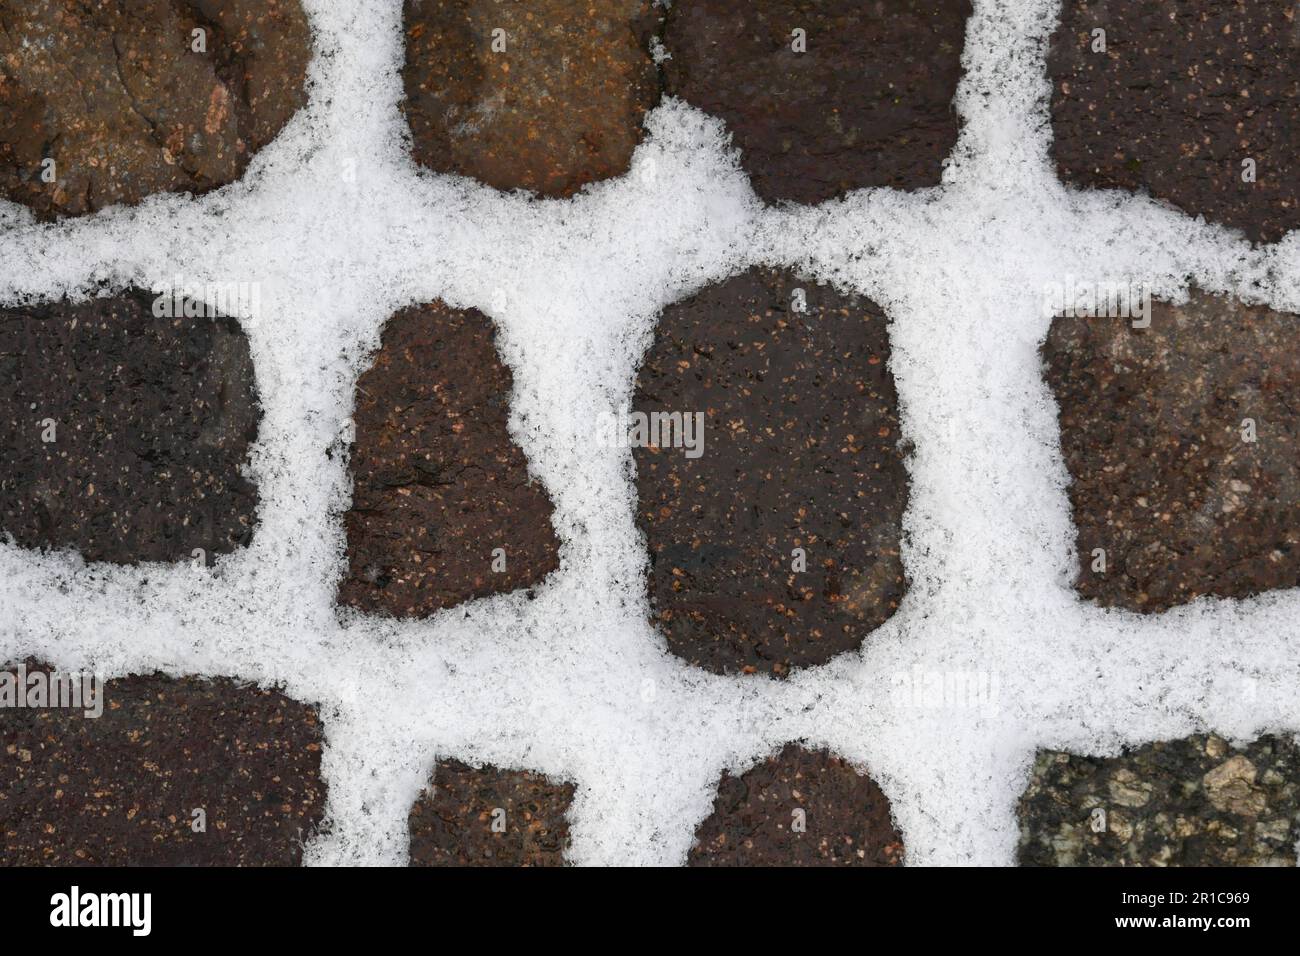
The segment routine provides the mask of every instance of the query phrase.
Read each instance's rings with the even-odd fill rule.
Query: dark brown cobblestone
[[[569,841],[569,825],[566,816],[576,788],[570,783],[553,783],[538,773],[518,770],[503,770],[490,766],[474,768],[453,759],[437,763],[431,785],[410,810],[410,866],[494,866],[507,867],[562,866]]]
[[[1052,156],[1062,180],[1079,186],[1143,191],[1186,212],[1243,230],[1252,241],[1273,242],[1300,224],[1300,181],[1293,166],[1300,149],[1300,23],[1293,0],[1181,0],[1165,3],[1065,0],[1061,22],[1052,39],[1047,68],[1052,82]],[[1256,182],[1243,182],[1243,161],[1254,160]],[[1104,30],[1106,51],[1094,51],[1097,30]]]
[[[403,617],[423,616],[464,601],[535,585],[558,567],[558,541],[551,523],[552,505],[544,489],[530,477],[525,456],[511,438],[507,426],[513,377],[496,353],[493,323],[478,310],[456,310],[437,303],[403,310],[388,320],[373,365],[359,379],[355,414],[356,436],[351,462],[354,490],[352,507],[345,517],[349,568],[338,595],[341,605]],[[495,549],[503,549],[505,570],[493,570],[502,557]]]
[[[261,416],[247,337],[232,318],[155,318],[151,293],[133,291],[111,298],[0,310],[0,530],[28,548],[75,548],[90,562],[191,561],[197,548],[204,560],[249,543],[258,500],[256,488],[242,473]]]
[[[760,672],[785,677],[792,667],[817,665],[857,645],[896,610],[907,588],[899,551],[907,488],[885,317],[874,303],[778,272],[755,268],[665,309],[638,375],[633,412],[703,414],[703,447],[695,459],[682,447],[634,447],[639,507],[636,520],[649,545],[653,616],[674,654],[714,672]],[[807,311],[794,311],[795,289],[803,290]],[[795,570],[795,548],[803,549],[807,569]]]
[[[972,10],[969,0],[828,0],[760,0],[739,4],[724,0],[692,0],[671,6],[664,41],[671,58],[664,63],[668,92],[725,121],[758,197],[768,202],[819,203],[858,188],[886,186],[909,190],[941,183],[942,164],[958,139],[959,121],[952,104],[960,76],[966,21]],[[793,30],[805,30],[806,52],[795,52]]]
[[[873,780],[855,771],[846,761],[825,751],[810,751],[789,743],[780,754],[765,760],[738,777],[724,772],[711,816],[696,829],[696,842],[689,854],[690,866],[898,866],[903,862],[903,842],[892,820],[888,800]]]
[[[177,866],[181,865],[300,866],[303,846],[322,821],[326,789],[320,777],[322,736],[316,709],[271,691],[220,680],[177,679],[156,675],[115,679],[105,684],[102,717],[86,717],[83,710],[0,708],[0,830],[3,865]],[[196,808],[206,812],[206,832],[194,832]]]
[[[1069,491],[1077,537],[1078,592],[1100,604],[1140,611],[1161,611],[1205,595],[1237,598],[1300,585],[1300,419],[1293,400],[1300,387],[1300,317],[1193,290],[1187,306],[1152,303],[1150,329],[1135,329],[1129,320],[1114,318],[1055,318],[1044,346],[1047,379],[1059,404],[1062,450],[1072,480]],[[1098,548],[1106,553],[1104,571],[1099,568]]]

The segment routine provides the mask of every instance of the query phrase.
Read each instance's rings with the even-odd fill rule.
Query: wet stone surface
[[[513,377],[496,352],[492,322],[478,310],[458,310],[436,303],[402,310],[387,320],[373,365],[360,377],[354,415],[356,436],[350,465],[354,484],[352,509],[345,515],[349,570],[339,589],[340,604],[401,617],[423,616],[467,600],[535,585],[558,566],[558,541],[551,523],[552,504],[541,484],[531,479],[523,451],[512,441],[507,428]]]
[[[577,9],[567,0],[531,0],[525,3],[504,3],[497,0],[405,0],[406,61],[402,72],[406,95],[403,107],[411,129],[415,161],[437,172],[465,175],[502,190],[525,189],[547,197],[568,197],[589,183],[624,174],[643,134],[642,119],[660,97],[660,82],[649,44],[660,25],[662,9],[650,0],[590,0]]]
[[[1197,736],[1179,740],[1153,743],[1112,758],[1093,758],[1052,751],[1040,751],[1019,806],[1021,834],[1018,855],[1021,866],[1295,866],[1300,827],[1300,750],[1290,738],[1266,736],[1238,749],[1216,736]]]
[[[1300,384],[1300,318],[1193,290],[1187,306],[1153,302],[1150,329],[1133,329],[1129,319],[1056,317],[1043,347],[1047,380],[1058,401],[1063,456],[1071,477],[1069,492],[1076,531],[1079,593],[1103,605],[1153,613],[1204,595],[1237,598],[1300,584],[1300,420],[1293,401]]]
[[[323,816],[326,789],[320,778],[321,734],[315,709],[277,693],[220,680],[177,679],[156,675],[114,679],[103,685],[102,717],[86,717],[85,709],[0,707],[0,865],[300,865],[303,844],[315,831]],[[20,668],[10,665],[5,672],[21,677]],[[29,661],[28,672],[44,669]],[[194,832],[201,819],[206,830]],[[6,691],[0,674],[0,696]]]
[[[490,766],[474,768],[454,759],[437,763],[431,786],[423,792],[409,813],[410,857],[411,866],[562,866],[569,841],[569,825],[566,815],[576,791],[572,783],[554,783],[538,773],[518,770],[503,770]]]
[[[903,842],[892,821],[888,800],[873,780],[861,774],[841,758],[824,751],[811,751],[789,743],[780,754],[765,760],[738,777],[724,771],[712,813],[696,830],[696,841],[687,858],[690,866],[895,866],[903,864]]]
[[[885,317],[874,303],[780,272],[755,268],[665,309],[638,374],[631,419],[639,505],[636,519],[651,552],[650,587],[654,619],[675,655],[715,672],[759,672],[784,677],[792,668],[823,663],[838,653],[856,647],[896,610],[907,586],[898,550],[907,489]],[[648,441],[636,444],[636,414],[644,414]],[[664,427],[672,413],[681,414],[682,428]],[[693,421],[703,423],[699,436],[685,428]]]
[[[1061,22],[1052,38],[1047,67],[1052,84],[1052,155],[1061,179],[1078,186],[1143,191],[1187,213],[1240,229],[1253,241],[1274,242],[1300,223],[1300,180],[1294,175],[1293,162],[1300,149],[1300,20],[1292,0],[1200,0],[1158,4],[1065,0]],[[1243,160],[1253,160],[1255,182],[1243,182]],[[1097,50],[1099,31],[1104,31],[1105,52]]]
[[[29,307],[0,309],[0,529],[25,548],[76,548],[87,560],[115,562],[205,560],[248,543],[252,535],[258,498],[255,486],[241,473],[261,417],[247,338],[233,319],[202,316],[187,318],[154,317],[154,295],[138,291],[74,305],[65,301]]]
[[[306,101],[305,78],[312,40],[306,16],[297,0],[133,0],[129,4],[0,0],[0,196],[30,206],[41,220],[86,214],[117,204],[136,204],[150,194],[162,192],[205,192],[240,178],[256,151],[267,145]]]
[[[671,6],[663,43],[672,57],[663,64],[667,92],[725,121],[757,195],[767,202],[819,203],[854,189],[887,186],[909,190],[941,183],[942,164],[956,142],[960,123],[952,104],[961,73],[960,61],[970,0],[894,0],[863,3],[858,0],[764,0],[739,5],[728,0],[696,0]],[[794,50],[802,39],[805,52]]]

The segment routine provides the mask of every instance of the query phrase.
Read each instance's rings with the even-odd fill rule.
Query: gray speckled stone
[[[1224,866],[1295,865],[1300,826],[1300,750],[1291,737],[1265,736],[1237,749],[1218,736],[1199,736],[1153,743],[1112,758],[1095,758],[1054,751],[1040,751],[1019,806],[1020,836],[1018,856],[1021,866]]]

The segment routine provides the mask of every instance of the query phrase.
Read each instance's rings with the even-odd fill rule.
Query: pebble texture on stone
[[[80,708],[0,708],[3,748],[0,758],[0,865],[175,866],[179,865],[300,866],[303,846],[321,822],[326,796],[320,773],[322,735],[315,708],[270,691],[221,680],[176,679],[157,675],[121,678],[106,682],[102,717],[86,717]],[[196,808],[205,811],[204,832],[194,832]]]
[[[268,144],[306,101],[305,76],[311,53],[310,27],[298,0],[132,0],[128,3],[82,3],[71,0],[0,0],[0,196],[30,206],[41,220],[86,214],[117,204],[135,204],[156,192],[205,192],[240,178],[257,150]]]
[[[525,189],[546,197],[567,198],[589,183],[625,174],[643,133],[642,119],[660,96],[660,79],[649,46],[660,25],[663,9],[651,0],[589,0],[577,7],[567,0],[405,0],[406,63],[402,71],[406,94],[404,109],[411,129],[415,161],[437,172],[465,175],[502,190]]]
[[[940,184],[943,163],[957,140],[960,122],[952,104],[960,77],[966,21],[972,10],[969,0],[762,0],[740,4],[725,0],[685,0],[670,7],[663,43],[672,57],[663,63],[667,92],[725,121],[756,194],[767,202],[819,203],[854,189],[885,186],[910,189]]]
[[[513,378],[496,353],[494,325],[483,313],[434,304],[403,309],[388,320],[373,364],[359,379],[354,417],[356,438],[350,465],[354,484],[352,509],[345,515],[349,570],[339,589],[340,604],[401,617],[424,616],[467,600],[535,585],[558,566],[558,541],[551,523],[552,505],[542,486],[530,477],[524,452],[511,440],[507,426]]]
[[[1062,450],[1071,478],[1069,493],[1077,536],[1078,592],[1100,604],[1150,612],[1164,610],[1204,595],[1237,598],[1300,584],[1300,418],[1293,399],[1300,387],[1300,317],[1193,290],[1185,307],[1153,301],[1150,329],[1133,329],[1129,319],[1056,317],[1043,347],[1047,379],[1059,404]],[[1098,550],[1104,551],[1104,571],[1100,568]]]
[[[1300,152],[1300,17],[1292,0],[1199,0],[1195,3],[1127,3],[1098,0],[1064,0],[1061,22],[1052,38],[1047,65],[1052,84],[1052,156],[1063,181],[1086,187],[1143,191],[1188,213],[1243,230],[1252,241],[1273,242],[1300,224],[1300,182],[1293,165]],[[1255,182],[1243,181],[1245,160],[1253,161]]]
[[[639,504],[636,520],[649,545],[652,612],[673,653],[712,672],[760,672],[785,677],[791,668],[819,664],[859,643],[895,611],[907,588],[899,550],[907,487],[885,317],[874,303],[779,271],[753,269],[665,309],[636,381],[633,413],[703,415],[703,450],[693,459],[686,447],[633,447]],[[807,569],[796,569],[799,548]]]
[[[1216,736],[1200,736],[1153,743],[1112,758],[1094,758],[1053,751],[1040,751],[1019,806],[1021,835],[1018,853],[1021,866],[1296,866],[1295,846],[1300,834],[1300,751],[1291,737],[1263,736],[1240,750]]]
[[[724,771],[712,813],[699,827],[687,862],[692,866],[897,866],[903,863],[903,842],[893,823],[888,800],[874,781],[856,771],[846,761],[825,751],[809,751],[796,744],[787,744],[780,754],[768,758],[738,777]]]
[[[261,417],[247,337],[232,318],[155,318],[153,294],[133,290],[111,298],[0,309],[0,530],[26,548],[76,548],[87,560],[121,563],[207,559],[246,544],[252,535],[258,498],[255,486],[241,473]]]
[[[408,821],[410,837],[410,866],[487,866],[510,867],[562,866],[569,841],[569,825],[566,815],[575,793],[573,783],[553,783],[538,773],[519,770],[503,770],[490,766],[475,768],[453,759],[437,763],[431,785],[412,807]]]

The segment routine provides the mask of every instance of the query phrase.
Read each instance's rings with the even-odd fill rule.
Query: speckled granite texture
[[[672,57],[663,63],[667,92],[725,121],[758,197],[769,202],[819,203],[858,188],[886,186],[910,190],[940,184],[943,163],[957,140],[960,122],[952,104],[960,77],[966,22],[972,10],[969,0],[767,0],[739,3],[727,0],[686,0],[671,6],[663,43]],[[797,30],[803,30],[804,52],[796,52]]]
[[[466,175],[502,190],[526,189],[547,197],[569,197],[586,184],[624,174],[643,134],[642,117],[660,99],[659,75],[650,52],[650,40],[660,26],[663,10],[651,0],[591,0],[577,7],[566,0],[506,2],[499,0],[405,0],[406,61],[402,71],[406,95],[403,107],[411,128],[414,160],[436,172]]]
[[[571,783],[553,782],[539,774],[520,770],[504,770],[489,766],[475,768],[452,759],[437,763],[431,785],[412,807],[408,822],[410,834],[410,866],[494,866],[507,867],[562,866],[569,841],[569,825],[566,815],[576,790]]]
[[[1300,318],[1194,290],[1187,306],[1153,302],[1150,329],[1133,329],[1131,321],[1115,318],[1055,318],[1043,348],[1047,380],[1058,401],[1063,455],[1071,477],[1069,491],[1077,537],[1077,591],[1100,604],[1138,611],[1160,611],[1204,595],[1239,597],[1300,585],[1300,426],[1293,401],[1300,384]],[[1098,548],[1105,552],[1105,570],[1095,570]]]
[[[819,664],[859,643],[896,610],[907,586],[898,550],[907,489],[885,317],[872,302],[780,272],[755,268],[665,309],[637,378],[633,412],[703,414],[703,450],[693,459],[685,447],[633,447],[639,503],[636,520],[650,548],[650,588],[654,619],[673,653],[712,672],[756,672],[785,677],[791,668]],[[801,548],[806,569],[795,570]],[[802,289],[805,312],[795,308]]]
[[[494,326],[477,310],[458,310],[436,303],[402,310],[388,320],[373,365],[359,378],[355,416],[356,436],[350,464],[354,485],[352,508],[344,517],[348,543],[348,573],[339,587],[340,604],[401,617],[423,616],[470,599],[535,585],[558,566],[558,541],[551,523],[552,506],[544,488],[530,477],[524,453],[511,439],[507,426],[513,377],[496,353]]]
[[[888,800],[873,780],[857,772],[842,759],[825,751],[811,751],[790,743],[777,755],[766,759],[739,776],[723,773],[712,814],[698,827],[689,858],[690,866],[898,866],[904,861],[902,840],[892,821]]]
[[[248,543],[254,530],[257,490],[244,473],[250,444],[256,437],[260,412],[247,337],[232,318],[155,318],[152,294],[136,290],[110,298],[0,309],[0,529],[26,548],[74,548],[91,562],[196,561],[196,548],[204,561]]]
[[[177,679],[157,675],[127,677],[106,682],[102,717],[89,718],[80,709],[0,709],[0,865],[188,865],[291,866],[301,864],[303,844],[322,822],[326,789],[320,777],[322,736],[315,708],[292,700],[279,693],[220,680]],[[196,808],[205,811],[204,832],[195,832]]]
[[[1289,737],[1264,736],[1240,749],[1215,736],[1199,736],[1150,744],[1111,758],[1093,758],[1052,751],[1040,751],[1019,806],[1021,834],[1018,856],[1022,866],[1229,866],[1296,865],[1295,845],[1300,834],[1300,751]]]
[[[30,206],[40,219],[83,215],[117,204],[134,204],[156,192],[204,192],[239,179],[258,150],[268,144],[306,101],[305,80],[312,40],[306,16],[297,0],[132,0],[128,3],[84,3],[71,0],[0,0],[0,196]],[[55,182],[45,182],[46,159],[54,160]],[[196,52],[194,30],[203,30],[204,52]]]
[[[1188,213],[1243,230],[1252,241],[1274,242],[1300,223],[1300,180],[1293,165],[1300,152],[1300,20],[1292,0],[1179,0],[1163,3],[1064,0],[1061,23],[1052,38],[1047,67],[1051,82],[1052,156],[1062,180],[1079,186],[1143,191]],[[1243,182],[1243,161],[1253,159],[1255,182]],[[1105,52],[1094,49],[1100,39],[1104,30]]]

